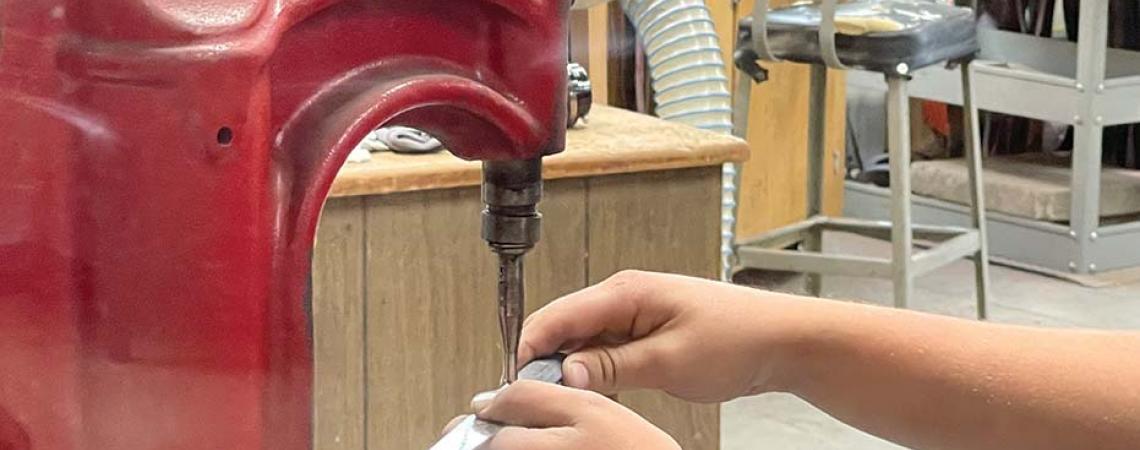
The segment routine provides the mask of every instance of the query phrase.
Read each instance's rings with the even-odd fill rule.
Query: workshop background
[[[737,201],[733,239],[745,240],[804,221],[809,208],[809,116],[811,69],[807,64],[762,62],[768,79],[750,87],[746,147],[722,129],[700,130],[647,117],[657,112],[647,53],[622,3],[582,2],[593,6],[572,12],[570,55],[589,75],[593,107],[585,122],[570,130],[566,154],[548,159],[543,239],[531,257],[527,281],[533,308],[627,268],[676,272],[709,278],[721,276],[725,199]],[[493,327],[494,261],[457,267],[447,262],[485,251],[477,230],[479,166],[444,154],[410,155],[381,152],[345,166],[336,182],[319,229],[313,279],[316,362],[316,449],[423,448],[454,413],[465,409],[467,397],[498,379],[498,330]],[[1135,127],[1120,121],[1138,111],[1124,111],[1116,121],[1058,112],[1065,120],[1034,120],[1034,103],[976,80],[981,109],[1008,113],[984,113],[980,118],[991,257],[988,320],[1005,323],[1118,329],[1140,327],[1140,222],[1140,178]],[[1064,84],[1067,96],[1106,94],[1140,105],[1140,57],[1124,50],[1140,47],[1140,7],[1136,1],[982,1],[980,74],[1017,69],[1019,79]],[[742,399],[719,407],[689,405],[658,394],[638,393],[619,398],[671,433],[687,449],[885,449],[898,447],[846,426],[792,396],[776,395]],[[881,221],[890,221],[890,165],[887,157],[886,83],[878,72],[828,70],[820,192],[823,215]],[[969,223],[968,173],[964,156],[962,110],[957,74],[940,66],[913,76],[909,121],[915,220],[930,225],[963,226]],[[976,317],[975,264],[964,258],[918,278],[908,308],[968,318]],[[731,90],[737,89],[733,64],[736,24],[752,13],[752,1],[706,0]],[[896,305],[891,281],[840,275],[822,278],[823,296],[886,305]],[[828,231],[822,242],[824,252],[890,259],[891,241]],[[769,270],[744,270],[734,273],[735,283],[807,294],[803,274]],[[725,196],[721,164],[739,163],[738,196]],[[1078,34],[1079,13],[1098,15],[1106,30]],[[1073,129],[1096,121],[1097,138]],[[1077,62],[1106,62],[1107,69],[1090,70]]]

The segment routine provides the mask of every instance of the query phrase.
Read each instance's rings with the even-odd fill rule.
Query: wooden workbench
[[[314,257],[313,292],[315,366],[315,449],[425,449],[449,418],[466,410],[471,394],[494,387],[500,376],[499,338],[495,302],[496,263],[480,235],[479,163],[461,161],[445,153],[415,157],[382,153],[368,163],[346,165],[336,181],[320,225]],[[719,273],[721,163],[744,159],[748,150],[741,141],[602,106],[593,113],[589,125],[569,133],[567,152],[545,160],[546,196],[540,207],[544,217],[542,242],[526,257],[529,310],[628,268],[674,272],[712,278]],[[681,403],[656,392],[623,394],[620,399],[672,434],[688,450],[713,450],[719,446],[719,408]]]

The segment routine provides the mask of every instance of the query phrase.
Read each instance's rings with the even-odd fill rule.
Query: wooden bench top
[[[748,146],[742,141],[730,136],[709,132],[620,109],[596,105],[589,117],[589,124],[568,131],[566,152],[545,159],[544,176],[548,179],[589,177],[617,174],[720,165],[729,162],[740,162],[748,158]],[[370,163],[347,163],[334,182],[330,195],[336,197],[371,195],[472,186],[479,185],[481,178],[480,162],[464,161],[446,152],[424,155],[405,155],[383,152],[374,154]]]

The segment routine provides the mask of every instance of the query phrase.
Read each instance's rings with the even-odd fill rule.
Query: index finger
[[[631,340],[645,336],[668,320],[669,315],[666,308],[647,307],[647,300],[650,296],[649,286],[654,275],[634,272],[623,272],[601,283],[563,297],[541,309],[528,318],[522,332],[519,351],[520,366],[539,356],[551,354],[563,349],[568,343],[586,341],[602,335],[628,336]]]

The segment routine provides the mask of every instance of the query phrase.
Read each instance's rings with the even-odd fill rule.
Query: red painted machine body
[[[349,151],[371,129],[385,123],[415,126],[437,135],[457,156],[485,160],[533,158],[563,149],[566,110],[566,0],[9,0],[0,2],[0,450],[99,449],[303,449],[311,447],[311,329],[304,301],[314,231],[330,184]]]

